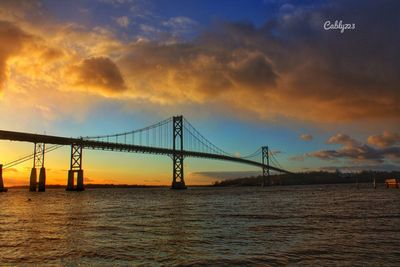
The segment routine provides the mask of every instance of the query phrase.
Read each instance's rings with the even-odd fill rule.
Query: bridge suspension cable
[[[32,153],[16,160],[9,162],[3,165],[3,169],[7,169],[13,167],[22,163],[33,159],[35,154],[33,153]],[[64,145],[51,145],[53,146],[46,147],[44,152],[47,153],[51,152],[57,149],[62,147]]]
[[[149,146],[161,148],[172,148],[172,117],[164,120],[143,128],[126,132],[104,135],[92,136],[88,136],[82,138],[85,140],[92,140],[101,142],[114,143],[136,145],[145,146]]]
[[[174,116],[140,129],[113,134],[81,137],[77,138],[26,133],[0,130],[0,140],[18,141],[34,143],[34,153],[8,163],[4,165],[4,170],[33,159],[33,166],[30,177],[30,191],[45,191],[45,183],[46,177],[44,163],[44,154],[55,150],[63,146],[71,146],[71,163],[68,172],[68,181],[67,190],[84,190],[82,162],[82,148],[125,152],[167,155],[171,157],[173,162],[173,176],[172,189],[185,189],[183,161],[185,157],[193,157],[220,160],[224,160],[256,166],[262,168],[264,185],[267,177],[270,185],[270,171],[274,171],[286,173],[291,173],[282,168],[276,156],[277,153],[273,152],[264,146],[245,156],[233,155],[218,147],[206,138],[187,120],[182,116]],[[37,183],[37,174],[36,169],[40,165],[39,182]],[[76,187],[74,181],[76,177]]]
[[[271,161],[272,161],[273,165],[275,165],[277,167],[282,168],[281,164],[280,164],[275,155],[277,154],[275,151],[275,153],[271,151],[269,153]]]
[[[215,154],[228,156],[232,156],[232,154],[228,153],[216,146],[202,135],[189,121],[184,118],[184,144],[185,150],[195,151],[199,152],[208,153],[213,153]]]
[[[252,153],[245,156],[241,156],[240,158],[247,159],[252,159],[256,161],[260,161],[261,160],[260,156],[261,158],[261,152],[262,148],[260,147],[259,149]]]
[[[100,142],[121,144],[130,145],[135,145],[158,148],[173,149],[173,118],[171,117],[143,128],[114,134],[91,136],[82,137],[83,140],[90,140]],[[229,153],[215,145],[201,134],[187,119],[183,117],[183,150],[188,151],[212,154],[243,159],[261,163],[262,159],[261,157],[262,149],[260,148],[254,152],[244,156],[239,156]],[[270,164],[281,167],[281,166],[275,155],[272,151],[269,151]]]

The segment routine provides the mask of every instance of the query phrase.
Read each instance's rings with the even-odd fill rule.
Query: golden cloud
[[[384,148],[392,146],[397,144],[400,143],[400,134],[391,132],[389,131],[384,131],[383,134],[369,136],[367,140],[369,144],[374,145],[380,148]]]
[[[355,146],[359,144],[359,142],[348,135],[340,133],[337,133],[329,138],[326,142],[328,144],[339,144],[344,146],[345,147],[350,147]]]
[[[138,96],[146,98],[150,101],[166,103],[177,103],[192,102],[196,103],[215,102],[221,100],[225,101],[230,96],[247,91],[261,91],[275,86],[278,77],[270,61],[261,52],[242,49],[226,50],[214,50],[209,47],[196,44],[158,44],[146,42],[131,45],[118,62],[121,69],[130,85],[134,88],[134,93]]]
[[[304,141],[309,141],[313,140],[313,136],[310,134],[301,134],[299,138]]]
[[[399,140],[400,142],[399,136],[393,133],[386,132],[382,135],[368,136],[367,142],[376,146],[379,148],[377,148],[356,140],[350,136],[345,134],[339,133],[332,136],[325,142],[328,144],[339,144],[340,148],[336,149],[320,150],[292,157],[291,160],[303,160],[311,157],[323,160],[337,161],[340,160],[349,160],[353,163],[363,163],[367,162],[371,163],[380,164],[387,162],[398,163],[400,156],[400,147],[395,145]]]
[[[103,91],[106,93],[110,93],[112,94],[121,92],[125,90],[126,88],[124,80],[121,75],[120,71],[116,64],[108,58],[104,57],[94,57],[83,60],[81,63],[70,67],[66,75],[70,75],[74,85],[80,87],[97,90]]]
[[[11,56],[18,54],[23,48],[24,44],[32,38],[29,35],[12,23],[5,21],[0,21],[0,90],[3,89],[7,76],[7,62]]]
[[[145,105],[150,103],[164,104],[165,108],[172,106],[184,109],[193,104],[232,114],[267,119],[286,118],[320,123],[364,121],[399,121],[400,107],[398,103],[400,99],[399,80],[396,70],[400,68],[396,59],[391,56],[399,49],[389,42],[394,33],[384,27],[377,38],[366,44],[363,40],[367,33],[361,29],[339,39],[314,27],[315,21],[310,21],[311,17],[315,18],[313,11],[295,13],[287,17],[284,23],[279,23],[279,19],[256,29],[252,24],[230,23],[220,25],[188,42],[136,41],[121,41],[109,27],[99,27],[89,28],[72,23],[45,25],[41,19],[34,24],[25,23],[23,18],[19,24],[4,21],[0,23],[0,82],[6,90],[7,68],[13,69],[9,87],[25,87],[41,85],[59,92],[81,92],[97,93],[101,96],[110,96],[128,101],[139,101]],[[379,51],[375,55],[367,52],[371,50]],[[298,25],[309,29],[305,33]],[[320,14],[325,14],[327,10],[319,10]]]

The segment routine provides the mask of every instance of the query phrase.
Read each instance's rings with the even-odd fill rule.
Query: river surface
[[[173,265],[194,266],[212,265],[217,266],[269,266],[282,265],[305,266],[400,266],[400,190],[380,188],[375,190],[366,185],[358,190],[352,185],[319,185],[315,186],[287,186],[266,188],[246,187],[224,188],[191,188],[181,191],[176,191],[165,188],[125,189],[89,189],[84,192],[68,192],[58,189],[49,189],[44,193],[31,193],[24,189],[11,189],[6,193],[0,194],[0,265],[21,265],[114,266],[118,265],[131,266],[169,266]]]

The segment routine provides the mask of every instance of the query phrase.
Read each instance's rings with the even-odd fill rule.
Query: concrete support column
[[[4,184],[3,180],[2,169],[3,165],[1,163],[0,165],[0,192],[7,192],[7,188],[4,188]]]
[[[37,187],[37,174],[36,169],[34,166],[31,171],[30,178],[30,187],[29,191],[34,192],[36,191]]]
[[[76,191],[84,191],[84,184],[83,180],[84,180],[83,170],[78,170],[77,173],[77,184]]]
[[[40,169],[39,178],[38,191],[41,192],[45,192],[46,176],[46,171],[44,167],[41,167]]]
[[[33,192],[37,191],[44,192],[45,190],[46,175],[44,165],[45,143],[34,143],[33,167],[31,171],[30,178],[30,184],[29,191]],[[39,179],[39,183],[38,184],[37,177],[37,169],[35,168],[39,168],[40,167]]]
[[[67,186],[66,191],[84,191],[84,179],[83,170],[69,170],[68,173],[68,182]],[[76,187],[75,184],[75,176],[76,178]]]
[[[68,173],[68,182],[66,190],[69,191],[73,191],[74,189],[74,172],[73,170],[69,170]]]

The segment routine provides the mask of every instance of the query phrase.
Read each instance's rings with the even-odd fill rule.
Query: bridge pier
[[[31,169],[30,180],[30,186],[29,191],[34,192],[36,192],[37,186],[37,176],[36,167],[34,167]]]
[[[40,168],[39,177],[38,192],[45,192],[46,178],[46,171],[44,167],[42,167]]]
[[[84,191],[84,186],[83,179],[84,175],[83,174],[83,170],[69,170],[68,173],[68,182],[67,186],[66,191]],[[75,185],[75,176],[77,182],[75,187]]]
[[[3,177],[2,172],[3,174],[3,166],[4,165],[0,164],[0,192],[7,192],[8,190],[8,189],[4,187]]]
[[[30,180],[30,184],[29,191],[36,192],[34,191],[45,192],[46,172],[44,165],[45,143],[34,143],[34,151],[33,164],[33,168],[31,169]],[[39,182],[38,184],[37,177],[37,167],[40,167],[39,178]]]
[[[69,170],[68,173],[68,179],[66,191],[73,191],[74,187],[74,173],[76,173],[72,170]]]
[[[83,146],[79,144],[72,144],[71,147],[71,158],[70,169],[68,172],[68,181],[66,191],[84,191],[84,177],[82,167],[82,154]],[[75,176],[77,182],[75,187]]]
[[[263,146],[262,149],[262,165],[263,163],[262,170],[262,181],[261,185],[262,187],[271,185],[270,175],[269,164],[269,150],[268,146]]]
[[[173,116],[173,153],[172,157],[173,161],[173,179],[171,189],[185,189],[187,188],[184,181],[184,167],[183,162],[184,158],[183,153],[183,116]]]

